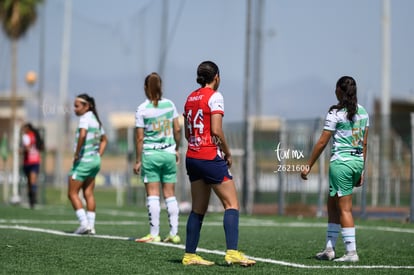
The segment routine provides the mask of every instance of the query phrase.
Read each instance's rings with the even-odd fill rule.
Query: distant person
[[[40,168],[41,158],[41,152],[44,148],[43,140],[40,135],[38,130],[30,123],[25,123],[22,128],[22,140],[23,162],[23,169],[25,176],[27,180],[27,186],[28,196],[30,208],[34,209],[35,205],[37,202],[37,181]]]
[[[176,107],[172,101],[163,97],[162,88],[162,82],[160,76],[155,72],[150,74],[145,78],[144,89],[147,99],[138,106],[136,113],[136,162],[133,169],[136,174],[140,173],[145,186],[150,230],[149,234],[136,240],[136,242],[160,242],[160,213],[161,209],[160,202],[160,185],[162,188],[162,192],[168,213],[169,225],[170,230],[168,236],[163,239],[164,242],[179,243],[181,241],[178,234],[179,216],[179,209],[177,200],[175,194],[175,185],[177,181],[177,165],[179,161],[180,127]]]
[[[107,139],[97,112],[94,98],[86,94],[80,94],[75,98],[74,105],[74,112],[79,118],[79,122],[75,138],[73,164],[72,168],[69,174],[69,182],[68,197],[76,213],[80,226],[73,232],[76,234],[95,234],[96,204],[94,194],[95,182],[95,178],[100,170],[101,162],[101,158],[104,153],[107,143]],[[86,204],[86,212],[83,207],[82,202],[79,196],[79,191],[82,189]]]
[[[220,77],[218,65],[210,61],[204,61],[197,68],[197,82],[201,87],[190,94],[187,98],[184,108],[185,130],[185,136],[188,142],[188,147],[186,155],[186,168],[191,184],[192,208],[188,218],[185,251],[182,261],[183,265],[213,265],[214,262],[209,261],[196,254],[203,220],[208,208],[211,190],[215,192],[223,205],[225,211],[223,221],[227,251],[224,258],[227,264],[237,264],[243,266],[250,266],[255,264],[254,260],[249,259],[238,250],[239,226],[239,205],[236,187],[229,170],[232,164],[232,157],[224,135],[222,124],[224,113],[224,102],[222,94],[217,91],[220,84]]]
[[[333,144],[329,170],[329,195],[327,203],[328,215],[328,222],[326,234],[326,242],[325,249],[321,252],[316,254],[316,258],[322,260],[332,260],[340,262],[357,262],[359,259],[356,248],[356,238],[354,221],[352,213],[352,192],[354,187],[362,186],[363,182],[365,161],[367,150],[367,144],[369,121],[369,117],[364,107],[357,103],[357,86],[355,80],[349,76],[343,76],[337,81],[335,93],[338,100],[336,105],[331,106],[325,120],[325,125],[321,135],[314,148],[308,163],[309,168],[301,173],[301,177],[306,180],[311,169],[328,143],[331,137],[333,137]],[[335,246],[340,230],[344,242],[346,251],[345,255],[339,258],[335,259]]]

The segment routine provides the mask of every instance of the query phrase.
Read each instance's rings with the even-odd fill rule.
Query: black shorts
[[[29,174],[30,172],[34,172],[38,174],[39,172],[40,165],[38,164],[28,164],[30,165],[25,165],[23,166],[23,170],[25,174]]]
[[[232,175],[230,173],[226,162],[222,157],[217,156],[212,160],[206,160],[191,158],[186,158],[186,165],[187,173],[191,182],[202,179],[207,183],[212,184],[219,184],[227,180],[232,179]]]

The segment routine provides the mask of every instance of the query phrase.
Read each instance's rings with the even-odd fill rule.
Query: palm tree
[[[43,0],[0,0],[0,19],[2,26],[2,28],[6,35],[11,41],[12,44],[11,51],[12,60],[11,65],[11,73],[12,77],[11,86],[11,109],[12,111],[11,122],[13,125],[16,114],[16,103],[17,81],[17,43],[20,38],[24,36],[28,29],[35,23],[37,16],[37,5],[43,2]]]
[[[11,111],[10,130],[13,136],[13,184],[17,186],[17,177],[18,163],[16,162],[17,156],[18,145],[16,141],[18,137],[15,136],[16,130],[14,130],[16,119],[16,109],[17,101],[16,103],[17,83],[17,43],[20,38],[23,37],[29,28],[34,25],[37,17],[37,6],[44,1],[42,0],[0,0],[0,21],[2,25],[2,28],[6,35],[11,41],[11,54],[12,58],[11,67],[11,73],[12,77],[11,82]],[[19,201],[17,190],[13,190],[14,195]]]

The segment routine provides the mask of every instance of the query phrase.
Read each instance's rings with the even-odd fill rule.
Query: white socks
[[[167,209],[169,222],[170,228],[170,236],[174,236],[177,235],[178,231],[179,210],[179,208],[178,203],[175,196],[171,197],[170,197],[165,200]]]
[[[345,247],[345,249],[347,253],[356,251],[356,242],[355,231],[355,227],[350,227],[346,228],[342,228],[342,232],[341,232],[343,240]]]
[[[159,196],[148,196],[147,199],[147,204],[149,220],[150,228],[150,234],[153,236],[157,236],[159,235],[160,215],[160,200]]]
[[[87,227],[88,226],[88,222],[85,210],[82,208],[79,209],[75,211],[77,212],[75,212],[77,217],[79,221],[81,226],[83,227]]]
[[[87,211],[86,214],[88,222],[90,229],[94,229],[95,227],[95,220],[96,214],[95,212]]]
[[[160,196],[147,196],[147,204],[149,220],[150,228],[150,234],[153,236],[158,236],[160,232],[160,213],[161,209],[160,202]],[[178,203],[175,196],[166,199],[165,201],[168,214],[169,223],[170,227],[170,235],[173,236],[177,235],[178,231],[179,215],[179,208]]]
[[[87,212],[82,208],[79,209],[75,211],[76,215],[82,227],[90,227],[92,230],[95,226],[95,220],[96,214],[95,212],[87,211]]]
[[[328,223],[328,225],[326,235],[326,249],[330,250],[330,249],[334,250],[335,248],[337,239],[341,228],[340,224],[330,223]]]

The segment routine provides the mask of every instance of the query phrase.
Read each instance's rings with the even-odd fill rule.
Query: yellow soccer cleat
[[[153,236],[150,234],[147,235],[141,238],[135,240],[135,242],[145,243],[152,242],[160,242],[161,240],[160,236]]]
[[[192,253],[185,253],[185,254],[182,261],[183,265],[200,265],[209,266],[214,265],[214,262],[208,261],[202,258],[202,257]]]
[[[237,250],[227,250],[225,257],[225,260],[228,265],[235,264],[237,264],[241,266],[245,266],[245,267],[254,265],[256,262],[256,261],[249,259],[241,252]]]
[[[180,237],[178,235],[172,236],[170,235],[166,237],[163,241],[164,243],[168,243],[179,244],[181,241]]]

